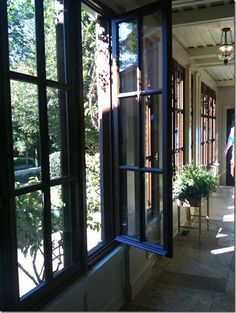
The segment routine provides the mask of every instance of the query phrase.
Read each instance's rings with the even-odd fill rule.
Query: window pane
[[[122,194],[121,208],[122,234],[131,236],[139,239],[139,204],[140,198],[139,177],[140,173],[129,171],[126,172],[122,172],[121,177],[121,196]]]
[[[8,10],[8,22],[9,44],[10,71],[11,70],[25,74],[36,75],[36,54],[35,23],[34,0],[7,0]]]
[[[154,244],[163,245],[163,181],[162,176],[156,174],[146,173],[145,176],[145,210],[146,232],[146,240]]]
[[[120,99],[120,115],[119,113],[120,121],[120,163],[123,164],[133,165],[137,165],[139,160],[139,156],[138,133],[138,111],[137,102],[135,98]]]
[[[64,21],[64,2],[61,0],[44,0],[44,19],[45,43],[46,65],[46,73],[47,79],[64,82],[65,80],[65,54]]]
[[[72,239],[71,216],[70,193],[69,185],[59,185],[57,186],[51,187],[51,211],[52,233],[52,250],[53,272],[57,272],[72,263]]]
[[[15,81],[11,81],[11,92],[12,114],[13,144],[15,178],[15,186],[17,188],[37,183],[41,180],[40,154],[39,129],[39,120],[38,97],[37,85]]]
[[[144,127],[143,125],[144,133],[144,161],[145,167],[149,167],[160,168],[162,167],[162,112],[162,99],[161,95],[152,96],[144,97],[143,101],[144,119]]]
[[[143,87],[145,90],[150,89],[158,89],[162,87],[162,47],[161,24],[161,12],[156,12],[143,18]]]
[[[102,243],[103,213],[104,206],[103,199],[103,192],[101,178],[102,173],[101,162],[103,147],[103,123],[102,119],[105,105],[107,106],[108,81],[109,73],[109,43],[107,40],[107,31],[101,18],[94,11],[83,4],[81,13],[82,25],[82,43],[83,65],[84,110],[85,132],[85,145],[86,177],[86,193],[87,215],[87,250],[90,251],[99,244]]]
[[[22,296],[40,284],[44,282],[45,278],[43,237],[43,196],[41,191],[38,191],[29,193],[16,197],[16,212],[17,234],[17,242],[18,264],[19,286],[20,296]]]
[[[66,175],[69,173],[68,156],[68,136],[67,113],[67,102],[66,93],[62,90],[51,88],[47,88],[47,95],[48,115],[49,137],[50,157],[49,155],[50,165],[50,178],[53,179],[61,177]]]
[[[135,20],[131,22],[123,22],[118,25],[119,41],[119,60],[120,82],[120,92],[126,92],[133,91],[137,90],[137,36],[137,24]]]

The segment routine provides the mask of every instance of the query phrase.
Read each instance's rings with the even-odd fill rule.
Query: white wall
[[[229,86],[225,87],[219,87],[217,105],[218,103],[218,114],[217,116],[219,124],[218,132],[219,148],[218,154],[219,164],[220,183],[221,185],[225,185],[226,183],[226,177],[225,173],[226,169],[226,159],[224,154],[224,150],[226,145],[226,117],[227,109],[234,108],[235,104],[235,101],[234,86]]]
[[[135,248],[130,248],[123,245],[120,245],[83,276],[79,278],[45,306],[40,311],[64,311],[71,312],[76,311],[80,312],[87,311],[117,311],[126,300],[133,299],[151,276],[152,272],[152,266],[155,260],[155,255],[146,252]]]

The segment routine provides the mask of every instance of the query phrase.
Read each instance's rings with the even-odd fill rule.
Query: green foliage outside
[[[174,183],[174,198],[179,200],[183,202],[195,203],[199,203],[202,199],[208,196],[211,192],[215,192],[218,187],[218,179],[210,173],[204,165],[195,166],[191,164],[189,165],[185,165],[181,171],[177,174],[177,178]]]

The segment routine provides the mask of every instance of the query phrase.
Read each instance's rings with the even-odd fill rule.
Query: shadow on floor
[[[198,237],[198,229],[192,229],[189,231],[182,231],[182,235],[174,239],[174,257],[170,259],[159,257],[153,269],[153,273],[152,277],[133,301],[123,305],[120,311],[139,311],[146,312],[150,311],[175,312],[235,312],[235,269],[234,246],[234,193],[232,187],[220,187],[219,192],[212,194],[210,201],[210,226],[208,232],[203,220],[202,229],[202,242],[199,246]]]

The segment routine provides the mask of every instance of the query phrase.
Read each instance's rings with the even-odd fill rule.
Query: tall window
[[[4,84],[0,85],[0,90],[5,105],[0,113],[2,119],[8,116],[4,121],[7,129],[6,134],[1,135],[1,148],[4,152],[9,166],[5,166],[5,183],[1,183],[0,200],[5,197],[10,218],[8,229],[12,250],[8,249],[9,257],[13,262],[5,265],[11,267],[6,272],[6,281],[12,284],[11,301],[24,306],[34,295],[46,296],[42,287],[54,286],[55,280],[63,282],[67,276],[85,268],[97,251],[114,238],[112,219],[109,212],[112,211],[112,164],[111,160],[110,85],[109,23],[90,8],[64,0],[4,0],[1,4],[1,12],[6,19],[1,25],[8,37],[8,43],[4,42],[7,51],[9,45],[9,54],[5,58],[0,69],[3,73]],[[79,26],[81,26],[81,43],[80,38]]]
[[[173,148],[173,161],[174,167],[173,166],[174,175],[178,170],[178,169],[182,168],[184,164],[184,78],[185,72],[184,74],[184,69],[177,61],[173,60],[172,86],[172,112],[173,134],[172,142]]]
[[[117,239],[123,242],[163,255],[171,255],[171,219],[169,219],[171,212],[171,196],[166,194],[171,191],[170,187],[171,159],[170,115],[171,111],[169,106],[170,90],[166,80],[170,72],[167,64],[168,52],[165,39],[167,27],[166,20],[161,11],[161,4],[155,3],[145,9],[113,22],[113,68],[115,88],[113,94],[115,138],[116,184],[117,191],[115,195],[116,203],[120,212],[120,235]]]
[[[72,254],[71,219],[71,189],[74,183],[73,170],[70,158],[71,152],[68,109],[69,110],[67,74],[65,70],[66,64],[64,13],[64,2],[45,0],[43,4],[37,0],[34,6],[33,1],[8,0],[8,22],[9,40],[11,106],[13,145],[13,159],[14,165],[16,224],[18,272],[19,278],[19,294],[22,296],[47,280],[73,262]],[[43,18],[35,25],[36,15]],[[44,37],[39,36],[44,32]]]
[[[201,87],[201,164],[208,165],[215,161],[216,157],[215,149],[216,149],[215,143],[216,139],[216,94],[214,90],[213,90],[202,82]]]

